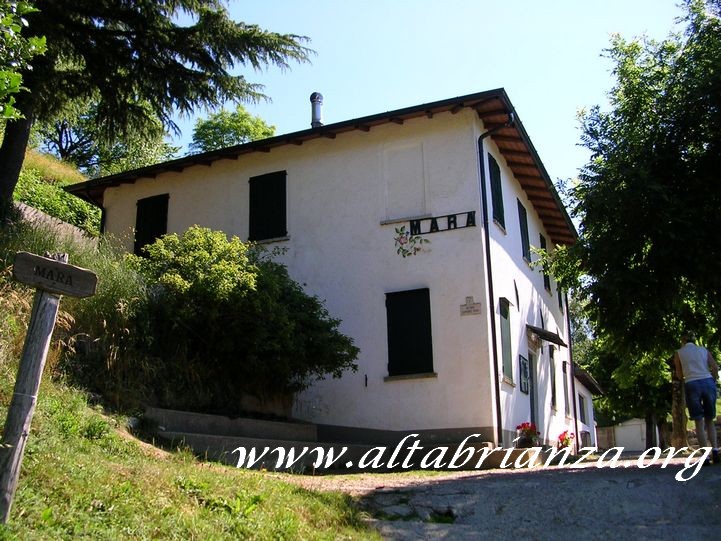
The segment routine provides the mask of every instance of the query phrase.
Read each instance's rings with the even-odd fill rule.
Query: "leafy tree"
[[[198,119],[195,124],[190,151],[196,153],[208,151],[270,137],[275,134],[275,126],[269,125],[261,118],[248,113],[242,105],[238,104],[234,113],[223,109],[219,112],[212,114],[208,119]]]
[[[232,21],[220,0],[158,0],[151,2],[119,0],[35,0],[38,11],[26,16],[34,33],[45,35],[47,42],[47,52],[34,60],[33,70],[22,70],[23,82],[28,91],[18,95],[16,106],[25,118],[7,122],[5,140],[0,148],[0,205],[7,210],[16,184],[33,121],[53,119],[71,100],[98,99],[97,119],[108,140],[130,131],[140,134],[154,127],[156,117],[167,128],[178,130],[171,117],[174,113],[189,114],[201,106],[216,107],[229,100],[239,101],[263,98],[261,87],[230,71],[238,65],[257,69],[271,64],[286,68],[290,60],[307,61],[310,50],[303,46],[306,37],[265,31],[256,26]],[[192,22],[186,25],[179,23],[181,15]]]
[[[29,69],[29,62],[33,56],[44,53],[45,47],[45,38],[41,37],[21,35],[21,29],[27,25],[26,15],[35,11],[30,2],[10,0],[0,0],[0,120],[19,118],[20,113],[14,106],[16,94],[22,90],[22,70]]]
[[[154,128],[151,120],[145,133],[128,132],[111,141],[105,139],[98,117],[98,102],[91,100],[70,103],[59,117],[46,122],[39,123],[34,127],[39,143],[44,149],[65,161],[73,164],[88,176],[93,177],[116,173],[153,164],[171,159],[179,149],[165,141],[166,133],[160,121],[156,119]]]
[[[566,287],[574,286],[587,304],[586,312],[596,331],[596,377],[613,385],[610,391],[618,395],[617,406],[635,414],[657,415],[668,407],[670,373],[666,362],[678,345],[681,328],[693,328],[713,350],[721,344],[721,261],[718,238],[721,227],[721,89],[721,22],[717,16],[721,2],[687,1],[687,28],[685,34],[661,41],[613,39],[608,53],[617,81],[609,95],[612,110],[605,112],[596,106],[582,116],[582,142],[593,153],[590,163],[584,168],[572,193],[575,199],[574,214],[580,221],[581,241],[571,248],[557,250],[553,269]]]
[[[263,399],[289,395],[307,387],[312,381],[330,375],[337,378],[347,369],[356,370],[354,362],[358,352],[352,340],[338,331],[340,321],[330,316],[319,298],[305,294],[300,286],[290,278],[285,267],[274,261],[258,247],[243,243],[236,236],[229,240],[224,233],[194,226],[180,236],[168,234],[147,247],[147,258],[132,256],[141,274],[155,286],[148,300],[147,310],[136,335],[148,339],[141,349],[164,371],[154,379],[158,400],[165,406],[199,409],[222,409],[227,413],[238,413],[244,393]]]

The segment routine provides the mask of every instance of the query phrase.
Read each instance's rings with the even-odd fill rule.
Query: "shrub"
[[[148,258],[133,257],[138,269],[154,287],[150,290],[144,321],[139,320],[148,339],[143,346],[164,370],[155,381],[157,394],[165,406],[220,410],[230,413],[238,412],[244,395],[252,395],[262,400],[296,392],[306,388],[312,381],[330,375],[337,378],[347,369],[356,369],[354,362],[358,352],[351,339],[338,332],[340,321],[329,316],[320,299],[305,294],[300,286],[290,278],[284,266],[272,260],[269,254],[258,246],[245,244],[236,237],[228,240],[225,234],[196,226],[189,229],[182,237],[167,235],[147,247]]]

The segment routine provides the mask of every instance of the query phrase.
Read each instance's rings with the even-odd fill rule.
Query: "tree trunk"
[[[671,437],[671,446],[677,449],[684,447],[688,447],[687,432],[687,419],[685,405],[684,385],[682,381],[674,379],[672,382],[672,421],[673,427]]]
[[[646,449],[653,447],[657,445],[656,436],[656,429],[657,425],[656,420],[656,415],[652,412],[648,412],[645,417],[646,437]]]
[[[23,163],[32,125],[31,115],[24,111],[27,117],[7,122],[5,129],[4,138],[0,147],[0,217],[5,217],[12,205],[14,189],[18,181],[21,168]]]

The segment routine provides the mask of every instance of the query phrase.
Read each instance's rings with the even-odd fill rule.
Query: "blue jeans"
[[[690,381],[685,383],[685,395],[690,419],[695,421],[702,418],[709,419],[714,419],[716,416],[716,402],[717,396],[715,380],[711,377],[703,379]]]

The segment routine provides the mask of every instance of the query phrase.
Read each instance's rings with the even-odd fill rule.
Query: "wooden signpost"
[[[14,275],[17,280],[37,288],[21,360],[12,398],[5,425],[0,452],[0,521],[7,523],[16,489],[24,451],[36,403],[41,377],[55,324],[61,295],[80,297],[92,296],[95,292],[98,277],[89,270],[69,265],[67,254],[60,254],[50,257],[43,257],[25,252],[16,253],[14,264]]]

